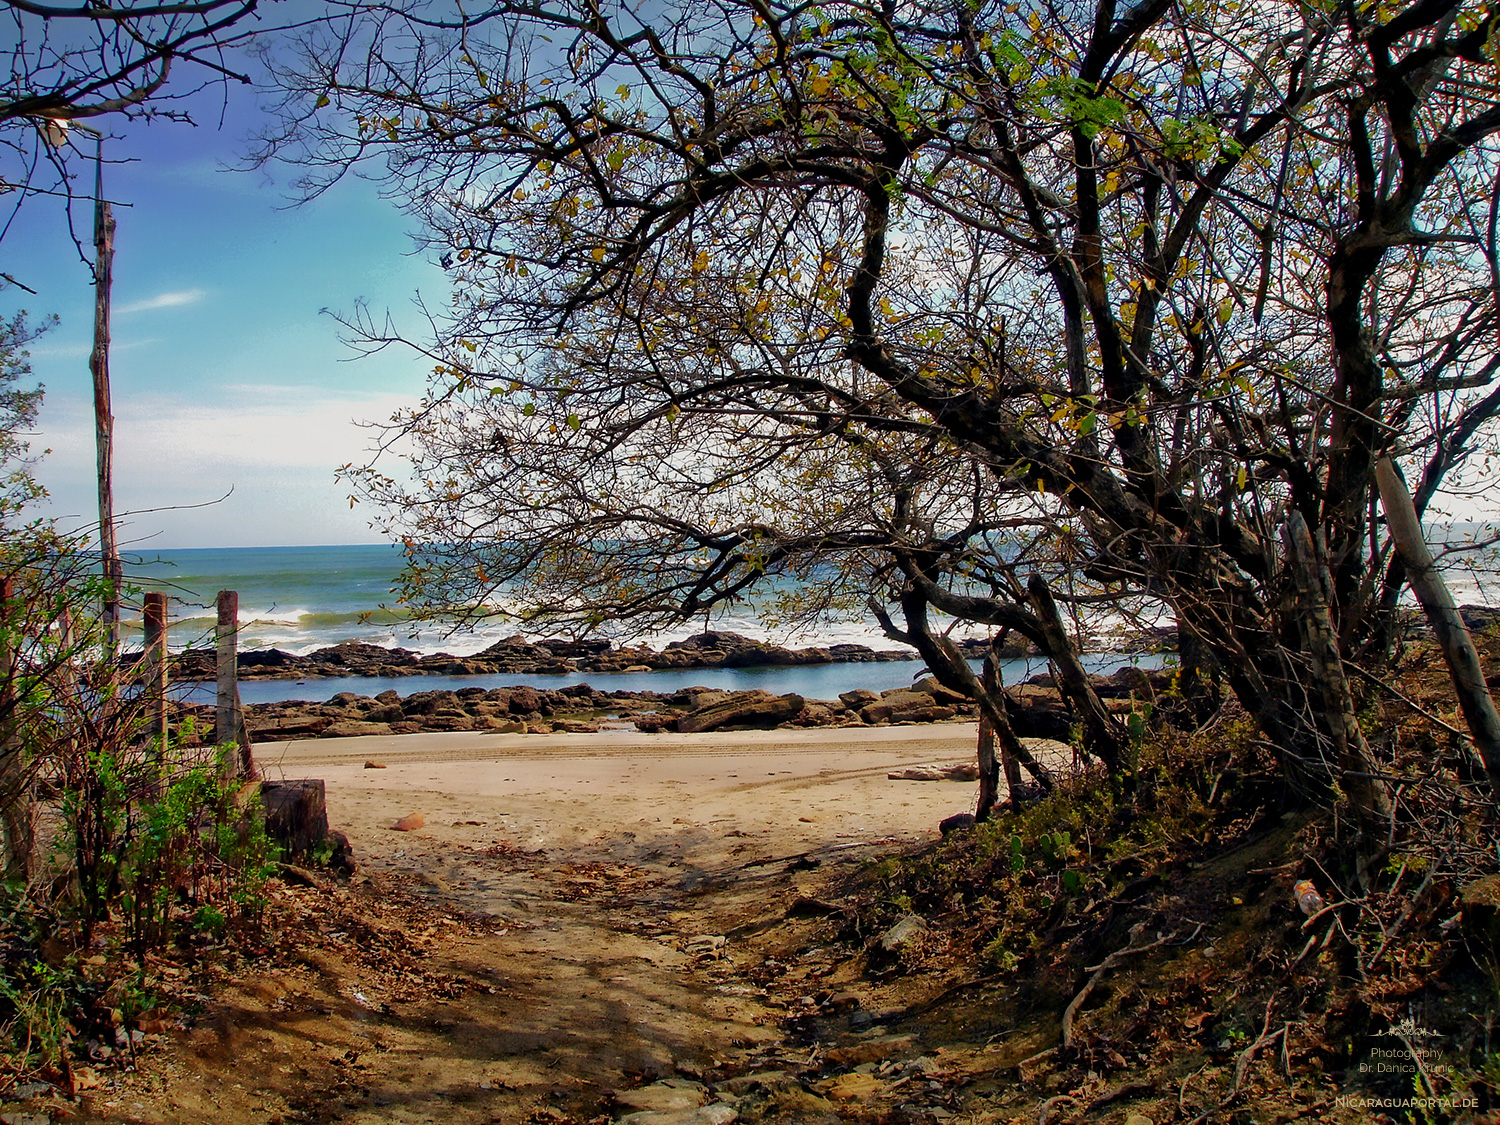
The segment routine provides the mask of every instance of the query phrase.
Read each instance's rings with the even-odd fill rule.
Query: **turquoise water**
[[[552,690],[585,682],[599,691],[654,691],[668,693],[693,685],[731,692],[758,688],[778,694],[793,692],[812,699],[835,700],[841,693],[859,688],[881,691],[906,686],[927,673],[923,663],[915,661],[732,669],[688,669],[625,674],[520,675],[385,677],[354,677],[297,681],[248,681],[240,683],[241,700],[247,704],[297,700],[321,702],[344,690],[369,697],[391,688],[403,695],[430,690],[455,690],[465,687],[495,688],[524,684]],[[1107,674],[1130,663],[1145,668],[1161,667],[1160,656],[1086,655],[1083,663],[1092,672]],[[1048,669],[1044,659],[1002,661],[1001,673],[1004,684],[1014,684]],[[204,683],[179,695],[191,702],[211,703],[214,698],[213,686]]]
[[[143,590],[162,590],[168,593],[172,648],[207,643],[216,622],[216,595],[222,589],[236,590],[239,598],[242,649],[277,647],[300,653],[350,639],[436,651],[431,644],[412,643],[412,629],[395,603],[393,590],[403,562],[400,548],[392,544],[310,547],[232,548],[176,550],[125,558],[127,581]]]
[[[236,590],[239,596],[240,646],[243,651],[275,647],[300,654],[348,640],[402,647],[424,653],[472,654],[521,631],[513,621],[499,617],[457,630],[442,622],[413,622],[396,601],[395,589],[402,565],[402,551],[392,543],[350,546],[183,549],[125,558],[127,581],[141,590],[163,590],[169,595],[170,645],[175,649],[210,644],[216,620],[215,599],[219,590]],[[883,637],[873,619],[832,624],[813,635],[792,636],[768,632],[755,617],[753,606],[740,605],[714,616],[711,627],[797,647],[845,642],[863,643],[878,648],[900,648]],[[706,627],[701,617],[677,630],[641,638],[659,648],[669,641],[701,632]],[[139,644],[139,597],[133,613],[127,612],[128,644]]]

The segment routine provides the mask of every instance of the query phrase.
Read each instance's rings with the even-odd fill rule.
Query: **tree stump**
[[[283,850],[283,858],[291,862],[305,862],[329,843],[329,827],[327,818],[325,785],[322,779],[304,779],[261,782],[261,794],[267,833]]]

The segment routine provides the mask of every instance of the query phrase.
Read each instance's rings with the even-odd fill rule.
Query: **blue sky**
[[[441,271],[414,250],[410,223],[366,181],[348,179],[311,204],[290,207],[285,170],[233,171],[255,117],[253,95],[231,91],[228,124],[217,126],[222,94],[198,101],[199,124],[110,122],[106,165],[105,192],[116,204],[117,226],[111,371],[115,421],[116,512],[123,513],[120,541],[144,548],[345,543],[378,541],[363,507],[352,509],[334,473],[340,464],[362,458],[372,436],[355,423],[381,418],[420,395],[428,365],[410,353],[389,352],[362,360],[340,342],[338,324],[319,310],[348,311],[361,299],[420,333],[420,318],[410,302],[419,289],[432,304],[443,305],[448,287]],[[52,494],[51,511],[80,528],[96,520],[92,400],[88,363],[94,289],[56,200],[28,201],[0,246],[0,269],[36,291],[35,297],[12,287],[0,295],[0,312],[56,313],[61,323],[31,348],[33,368],[47,391],[34,449],[50,448],[37,473]],[[91,211],[82,205],[74,218],[86,243],[91,236]],[[232,490],[229,499],[207,508],[150,512],[145,509],[205,504]],[[79,161],[83,191],[91,188],[92,171]]]

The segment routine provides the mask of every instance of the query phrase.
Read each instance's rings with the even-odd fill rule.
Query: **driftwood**
[[[1490,780],[1492,789],[1500,789],[1500,718],[1487,686],[1471,637],[1438,570],[1428,548],[1410,495],[1391,458],[1382,458],[1376,467],[1376,476],[1390,534],[1405,565],[1408,583],[1420,602],[1447,663],[1458,700]]]

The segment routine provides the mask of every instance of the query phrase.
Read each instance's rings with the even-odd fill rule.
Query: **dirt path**
[[[350,834],[363,870],[349,887],[278,888],[276,910],[286,928],[271,954],[232,973],[173,1052],[161,1052],[130,1085],[98,1091],[89,1104],[94,1120],[142,1122],[554,1122],[606,1120],[676,1100],[675,1116],[642,1125],[731,1120],[749,1075],[807,1063],[808,1050],[785,1038],[785,987],[769,995],[761,986],[766,944],[799,896],[817,895],[832,871],[891,845],[933,837],[938,819],[971,806],[972,784],[887,781],[893,767],[969,757],[972,725],[718,736],[415,736],[284,744],[261,760],[270,776],[325,778],[332,822]],[[801,948],[788,978],[816,979],[817,948]],[[426,818],[419,832],[395,832],[389,825],[411,812]],[[714,1099],[721,1104],[694,1112],[681,1106]]]

